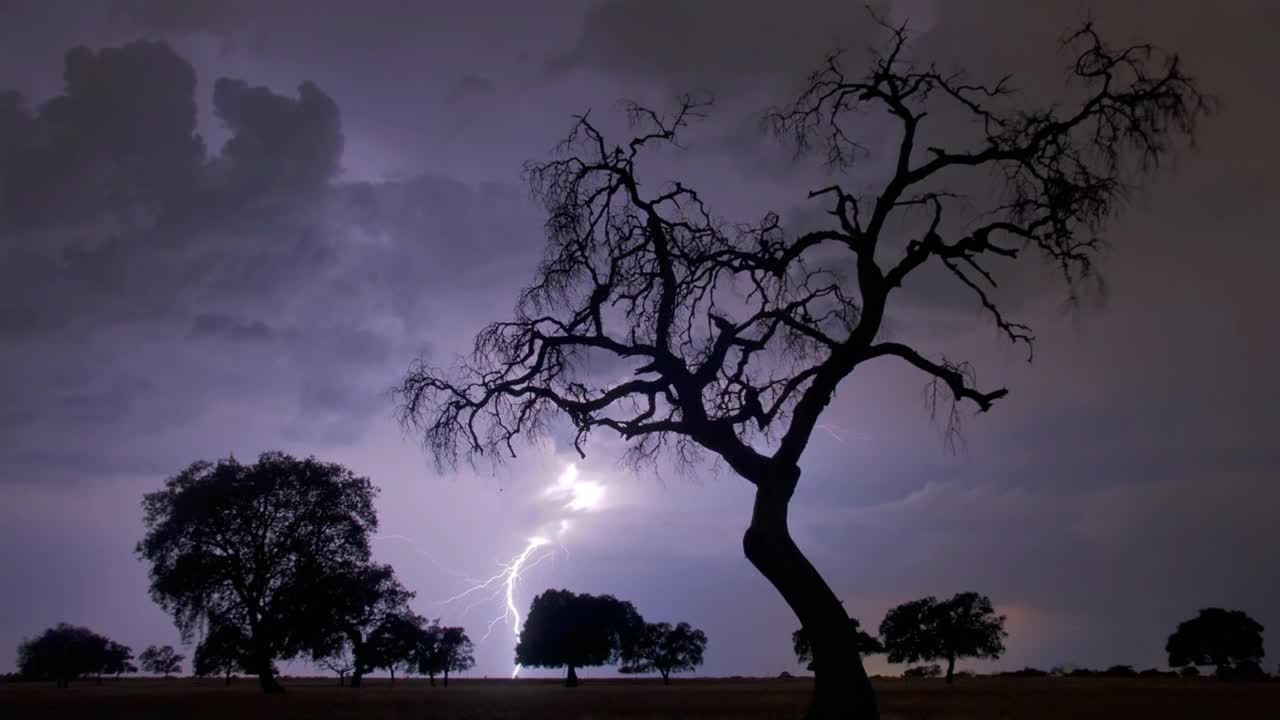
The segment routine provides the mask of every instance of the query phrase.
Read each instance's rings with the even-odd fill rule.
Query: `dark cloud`
[[[242,80],[220,78],[214,86],[213,105],[217,116],[233,134],[222,147],[221,156],[213,169],[215,183],[236,200],[270,204],[275,198],[309,194],[326,186],[338,172],[343,144],[338,108],[332,99],[311,82],[299,85],[297,100],[277,95],[265,87],[252,87]]]
[[[444,99],[448,104],[457,103],[473,97],[492,94],[495,90],[495,86],[491,79],[468,73],[461,76],[449,89]]]
[[[21,96],[9,92],[0,105],[0,123],[4,123],[6,141],[0,161],[0,185],[5,189],[4,210],[11,224],[21,227],[97,217],[104,212],[155,211],[192,188],[204,157],[204,145],[196,132],[195,73],[191,65],[163,43],[140,41],[96,52],[81,46],[66,52],[63,75],[65,92],[41,104],[33,116],[21,106]]]

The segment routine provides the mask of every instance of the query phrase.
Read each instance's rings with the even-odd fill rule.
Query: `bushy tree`
[[[313,661],[325,663],[346,655],[350,656],[351,688],[361,687],[364,673],[373,667],[373,658],[366,658],[369,635],[374,629],[391,617],[408,613],[408,603],[415,595],[400,584],[390,565],[366,563],[338,570],[328,578],[323,594],[328,599],[326,603],[315,608],[322,616],[315,621],[318,625],[329,629],[328,638],[312,647]]]
[[[806,669],[811,671],[815,670],[813,651],[813,646],[808,633],[803,627],[793,632],[792,637],[793,649],[798,661],[806,664]],[[855,618],[850,617],[849,621],[857,639],[859,653],[863,655],[883,653],[884,649],[879,640],[862,630],[859,621]]]
[[[885,27],[886,47],[859,70],[833,55],[809,79],[799,97],[768,116],[768,124],[786,143],[823,152],[837,174],[872,152],[854,132],[888,120],[894,137],[873,154],[884,175],[841,176],[807,196],[828,211],[827,225],[804,233],[789,232],[775,212],[740,224],[720,220],[697,189],[683,182],[663,183],[642,171],[653,152],[680,145],[688,123],[706,113],[709,103],[685,97],[670,115],[633,104],[629,109],[638,131],[630,138],[608,138],[586,114],[579,117],[553,160],[527,165],[528,182],[547,209],[547,248],[535,278],[520,296],[513,320],[494,322],[478,334],[472,355],[452,369],[418,363],[401,385],[403,418],[417,427],[441,466],[477,454],[497,460],[516,451],[516,441],[552,431],[558,418],[572,423],[579,452],[594,431],[614,432],[629,444],[629,459],[646,463],[669,447],[681,461],[705,450],[751,484],[755,497],[743,551],[813,634],[816,669],[811,716],[874,718],[879,712],[841,601],[790,536],[788,509],[801,477],[802,458],[823,413],[846,378],[872,363],[899,362],[924,374],[952,429],[961,405],[989,411],[1008,391],[978,386],[971,365],[883,335],[900,288],[932,273],[964,292],[1010,342],[1032,345],[1032,331],[1005,313],[990,287],[1029,266],[1004,262],[1030,251],[1053,263],[1070,289],[1093,272],[1102,230],[1130,193],[1195,127],[1208,105],[1176,57],[1143,45],[1113,49],[1087,24],[1064,40],[1071,93],[1059,102],[1036,106],[1012,90],[1008,78],[986,82],[932,66],[910,50],[906,29]]]
[[[230,623],[215,623],[207,632],[196,648],[193,659],[193,674],[199,677],[223,675],[225,685],[230,685],[232,673],[250,671],[252,653],[248,637],[238,625]]]
[[[643,620],[630,603],[608,595],[576,594],[570,591],[551,589],[535,597],[521,632],[516,648],[516,662],[522,665],[552,668],[567,668],[566,687],[578,686],[577,668],[603,665],[619,660],[625,644],[643,625]]]
[[[395,681],[396,670],[400,669],[407,674],[416,669],[419,649],[427,632],[425,619],[409,611],[404,611],[386,617],[375,626],[369,634],[364,653],[355,660],[365,673],[375,668],[386,670],[390,675],[392,686]]]
[[[622,655],[623,665],[618,669],[623,673],[644,673],[659,672],[665,684],[670,684],[670,674],[688,671],[692,671],[702,664],[708,638],[702,630],[695,629],[685,622],[681,622],[674,626],[666,622],[656,623],[646,623],[634,633],[625,639]]]
[[[198,461],[165,482],[164,489],[146,495],[143,502],[146,534],[136,550],[150,564],[151,596],[172,615],[185,640],[190,641],[198,629],[210,623],[234,624],[246,635],[249,650],[246,662],[266,692],[283,692],[272,669],[275,659],[288,659],[324,646],[333,636],[334,577],[369,563],[369,537],[376,528],[372,483],[340,466],[310,458],[300,460],[280,452],[267,452],[249,466],[231,458],[215,462]]]
[[[148,647],[140,654],[139,659],[142,669],[147,672],[161,675],[168,678],[172,675],[181,671],[182,662],[186,657],[178,652],[170,645],[157,646],[153,645]]]
[[[462,627],[441,626],[437,618],[429,627],[425,628],[415,655],[416,666],[419,674],[427,675],[431,686],[435,686],[436,675],[443,675],[444,687],[448,686],[450,672],[465,672],[474,666],[474,645]]]
[[[1246,675],[1262,674],[1261,662],[1265,654],[1263,644],[1263,626],[1244,612],[1219,608],[1203,608],[1194,619],[1181,622],[1169,637],[1165,647],[1171,667],[1214,665],[1219,677],[1231,677],[1238,666],[1242,666]]]
[[[130,647],[117,642],[108,640],[102,654],[102,659],[99,671],[99,678],[102,674],[113,675],[118,679],[122,674],[131,673],[136,673],[138,669],[133,663],[133,652]]]
[[[90,674],[97,674],[99,679],[104,672],[116,674],[126,671],[127,658],[116,664],[120,649],[128,649],[85,627],[60,623],[54,627],[47,629],[37,637],[22,641],[18,647],[17,662],[20,675],[27,680],[52,680],[60,688],[68,687],[71,680]]]
[[[880,627],[880,635],[890,663],[947,660],[946,682],[953,682],[955,659],[968,657],[996,659],[1004,652],[1004,616],[996,615],[988,597],[972,592],[964,592],[942,602],[931,596],[897,606],[888,612]]]

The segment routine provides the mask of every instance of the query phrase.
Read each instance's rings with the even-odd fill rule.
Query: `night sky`
[[[805,198],[827,176],[759,132],[759,111],[788,100],[828,49],[849,47],[851,66],[877,34],[861,3],[847,1],[497,0],[457,3],[382,0],[2,1],[0,12],[0,94],[0,133],[0,522],[0,672],[14,669],[17,642],[60,620],[86,625],[137,648],[178,639],[170,619],[148,599],[146,569],[132,551],[142,532],[140,497],[192,461],[278,450],[341,462],[380,486],[381,537],[374,549],[417,594],[414,610],[482,635],[498,604],[441,603],[522,550],[530,534],[570,518],[563,549],[529,571],[517,595],[522,610],[546,586],[618,594],[651,620],[689,621],[709,634],[704,675],[748,675],[800,670],[789,649],[795,618],[741,554],[752,489],[725,469],[631,472],[619,464],[622,443],[597,432],[579,472],[606,489],[597,509],[571,510],[545,490],[576,457],[563,435],[503,466],[437,473],[415,437],[398,426],[391,389],[418,356],[446,364],[486,321],[506,318],[542,251],[542,214],[519,179],[524,161],[545,158],[583,110],[612,132],[627,131],[619,99],[665,107],[682,90],[712,90],[718,102],[680,152],[665,152],[649,174],[696,184],[721,217],[749,222],[772,210],[800,229],[822,209]],[[976,670],[1062,664],[1161,666],[1167,633],[1206,605],[1243,609],[1269,628],[1269,669],[1280,654],[1280,441],[1280,291],[1275,211],[1280,205],[1280,50],[1274,50],[1280,3],[1148,0],[1092,6],[1107,38],[1149,41],[1182,53],[1186,69],[1221,102],[1191,150],[1182,152],[1107,230],[1106,282],[1073,308],[1050,270],[1030,260],[1001,292],[1009,313],[1038,331],[1036,362],[1029,364],[954,287],[921,282],[904,290],[889,327],[972,363],[984,385],[1011,389],[990,413],[966,418],[963,446],[951,452],[924,402],[920,375],[894,363],[861,367],[840,389],[809,449],[791,514],[793,533],[854,615],[873,628],[890,606],[927,594],[985,592],[1008,618],[1008,653],[999,663],[962,663]],[[885,12],[919,31],[910,52],[988,79],[1011,73],[1030,99],[1052,99],[1062,88],[1056,39],[1092,7],[1082,2],[896,0]],[[55,163],[19,151],[41,134],[36,109],[58,96],[68,118]],[[476,675],[508,675],[513,639],[501,625],[478,647]],[[874,159],[859,172],[876,180],[875,152],[896,142],[888,125],[872,118],[861,131]]]

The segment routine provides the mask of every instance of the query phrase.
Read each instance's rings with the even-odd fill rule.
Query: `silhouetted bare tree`
[[[778,590],[813,637],[817,671],[810,717],[877,717],[874,696],[858,655],[857,639],[840,601],[788,534],[788,505],[801,476],[799,461],[838,385],[858,368],[876,359],[897,359],[925,374],[937,399],[949,398],[952,422],[961,402],[986,412],[1007,390],[979,388],[969,365],[879,337],[893,292],[922,267],[936,264],[968,291],[1010,341],[1032,346],[1031,330],[1005,315],[993,298],[997,262],[1029,249],[1056,262],[1069,287],[1091,273],[1103,223],[1119,209],[1128,188],[1167,156],[1177,138],[1191,134],[1208,104],[1176,58],[1144,45],[1113,49],[1086,24],[1065,39],[1076,97],[1042,108],[1022,106],[1005,80],[987,84],[907,60],[905,28],[888,28],[888,45],[863,72],[850,74],[834,54],[793,103],[768,115],[768,126],[800,149],[820,148],[837,171],[853,163],[865,150],[851,133],[868,113],[883,113],[898,127],[887,180],[870,191],[835,183],[808,194],[829,204],[829,228],[789,235],[772,212],[751,226],[728,226],[716,220],[696,189],[678,181],[662,188],[641,178],[642,157],[657,146],[677,145],[687,123],[703,114],[708,103],[685,97],[671,115],[631,105],[637,135],[619,144],[609,141],[586,115],[580,116],[554,160],[527,165],[527,180],[548,211],[546,253],[533,284],[520,296],[514,320],[491,324],[477,336],[472,358],[449,370],[418,364],[407,373],[401,388],[404,420],[416,425],[439,464],[515,452],[514,440],[544,433],[557,413],[575,425],[578,450],[595,429],[611,430],[629,442],[630,460],[647,460],[671,446],[683,460],[707,450],[755,487],[754,511],[742,542],[746,556]],[[928,116],[945,112],[963,115],[979,139],[950,149],[930,143]],[[590,375],[598,356],[629,364],[630,375],[603,381]],[[993,178],[999,192],[989,205],[955,191],[988,186]],[[916,218],[921,230],[909,238],[896,234],[900,218]],[[948,136],[960,122],[948,115]]]

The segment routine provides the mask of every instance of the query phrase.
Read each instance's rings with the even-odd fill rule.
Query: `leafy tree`
[[[880,634],[890,662],[913,662],[940,659],[947,661],[946,680],[949,685],[953,679],[956,658],[972,657],[996,659],[1004,652],[1004,616],[996,615],[989,599],[977,593],[965,592],[940,602],[932,596],[899,605],[888,612],[880,627]]]
[[[441,627],[437,618],[429,627],[425,628],[415,655],[416,666],[419,673],[429,677],[430,685],[435,687],[435,676],[442,673],[444,686],[448,686],[450,672],[464,672],[474,667],[474,645],[462,627]]]
[[[425,619],[411,612],[406,611],[385,617],[369,634],[364,653],[356,658],[356,663],[365,672],[378,668],[389,672],[392,684],[394,686],[396,669],[403,669],[406,674],[416,669],[419,649],[427,632]]]
[[[806,669],[812,672],[815,668],[812,643],[806,631],[803,627],[793,632],[792,636],[793,648],[799,662],[806,664]],[[850,617],[849,621],[857,638],[859,653],[863,655],[884,653],[884,649],[879,640],[861,629],[859,621],[855,618]]]
[[[388,618],[408,613],[408,603],[415,595],[400,584],[391,565],[366,563],[340,570],[328,578],[324,595],[329,599],[327,603],[316,607],[321,616],[314,621],[319,625],[330,629],[329,638],[312,648],[313,660],[320,662],[346,653],[350,655],[352,676],[350,686],[356,688],[361,686],[364,673],[373,667],[372,658],[362,658],[367,652],[367,640],[372,630]]]
[[[227,623],[218,623],[212,626],[197,647],[193,659],[193,673],[199,677],[218,675],[224,676],[224,684],[230,686],[232,674],[241,671],[249,672],[251,650],[248,638],[238,625]]]
[[[646,623],[632,636],[627,638],[622,653],[624,663],[619,671],[625,673],[642,673],[657,672],[661,674],[664,684],[669,684],[669,678],[672,673],[691,671],[702,664],[707,641],[705,633],[682,621],[674,627],[669,623]]]
[[[273,672],[273,663],[322,646],[334,636],[330,607],[334,577],[369,562],[369,538],[377,523],[372,502],[375,490],[369,481],[340,466],[309,458],[300,460],[279,452],[268,452],[249,466],[230,458],[215,462],[198,461],[168,480],[162,490],[145,495],[143,503],[147,533],[136,550],[150,564],[151,595],[172,617],[188,642],[199,627],[212,622],[234,624],[244,633],[248,644],[247,667],[257,675],[265,692],[284,692]]]
[[[1214,665],[1220,677],[1229,677],[1236,667],[1250,663],[1261,672],[1260,664],[1265,654],[1263,644],[1263,626],[1242,611],[1217,608],[1200,609],[1196,618],[1179,623],[1174,633],[1169,636],[1166,646],[1170,666],[1175,667],[1202,665]]]
[[[163,675],[166,679],[176,673],[180,672],[184,655],[177,653],[173,647],[169,645],[157,646],[153,645],[147,647],[138,658],[143,670],[150,673]]]
[[[49,628],[35,638],[24,640],[18,647],[18,667],[21,677],[30,680],[53,680],[58,688],[68,687],[71,680],[93,673],[98,674],[100,682],[101,673],[113,671],[112,641],[82,626],[60,623],[54,627]]]
[[[551,668],[567,667],[566,687],[578,686],[577,668],[602,665],[619,660],[626,644],[644,623],[630,602],[619,600],[610,595],[576,594],[570,591],[550,589],[535,597],[521,632],[516,648],[516,662],[522,665]]]
[[[929,664],[927,665],[919,665],[906,668],[903,672],[903,678],[935,678],[942,674],[941,667],[937,664]]]
[[[742,542],[747,559],[771,582],[813,636],[817,669],[810,715],[871,718],[879,712],[841,601],[790,537],[788,507],[801,477],[801,458],[838,386],[856,370],[874,362],[901,362],[924,374],[953,431],[964,403],[986,412],[1008,391],[978,387],[971,366],[882,335],[897,289],[930,273],[964,291],[1009,341],[1032,346],[1031,330],[1005,314],[989,287],[1029,266],[1001,262],[1031,252],[1055,264],[1071,292],[1094,270],[1103,226],[1120,210],[1127,196],[1194,128],[1209,106],[1176,57],[1143,45],[1112,49],[1087,23],[1063,42],[1073,90],[1068,99],[1036,107],[1005,80],[986,82],[936,68],[909,51],[906,28],[885,27],[888,44],[862,72],[846,68],[839,54],[830,56],[797,99],[767,116],[775,135],[801,150],[822,150],[837,174],[872,152],[852,133],[878,114],[892,123],[896,137],[879,155],[886,177],[843,177],[807,195],[829,211],[828,227],[790,234],[774,212],[753,223],[722,223],[693,186],[646,177],[641,170],[652,151],[679,145],[688,123],[706,113],[709,104],[685,96],[671,115],[632,104],[629,115],[639,129],[631,139],[608,139],[586,115],[579,117],[554,159],[526,166],[528,182],[547,208],[547,251],[532,283],[520,296],[513,320],[493,323],[477,335],[473,353],[456,367],[440,369],[421,362],[408,371],[400,388],[403,419],[420,430],[437,463],[449,467],[463,455],[499,460],[516,452],[516,442],[546,434],[560,417],[573,424],[580,453],[593,431],[614,432],[629,444],[628,459],[649,462],[669,447],[682,462],[705,450],[752,485],[756,501]]]
[[[124,673],[136,673],[138,669],[132,662],[133,652],[130,647],[117,642],[108,640],[101,654],[101,664],[99,668],[99,679],[102,674],[113,675],[118,679]]]

